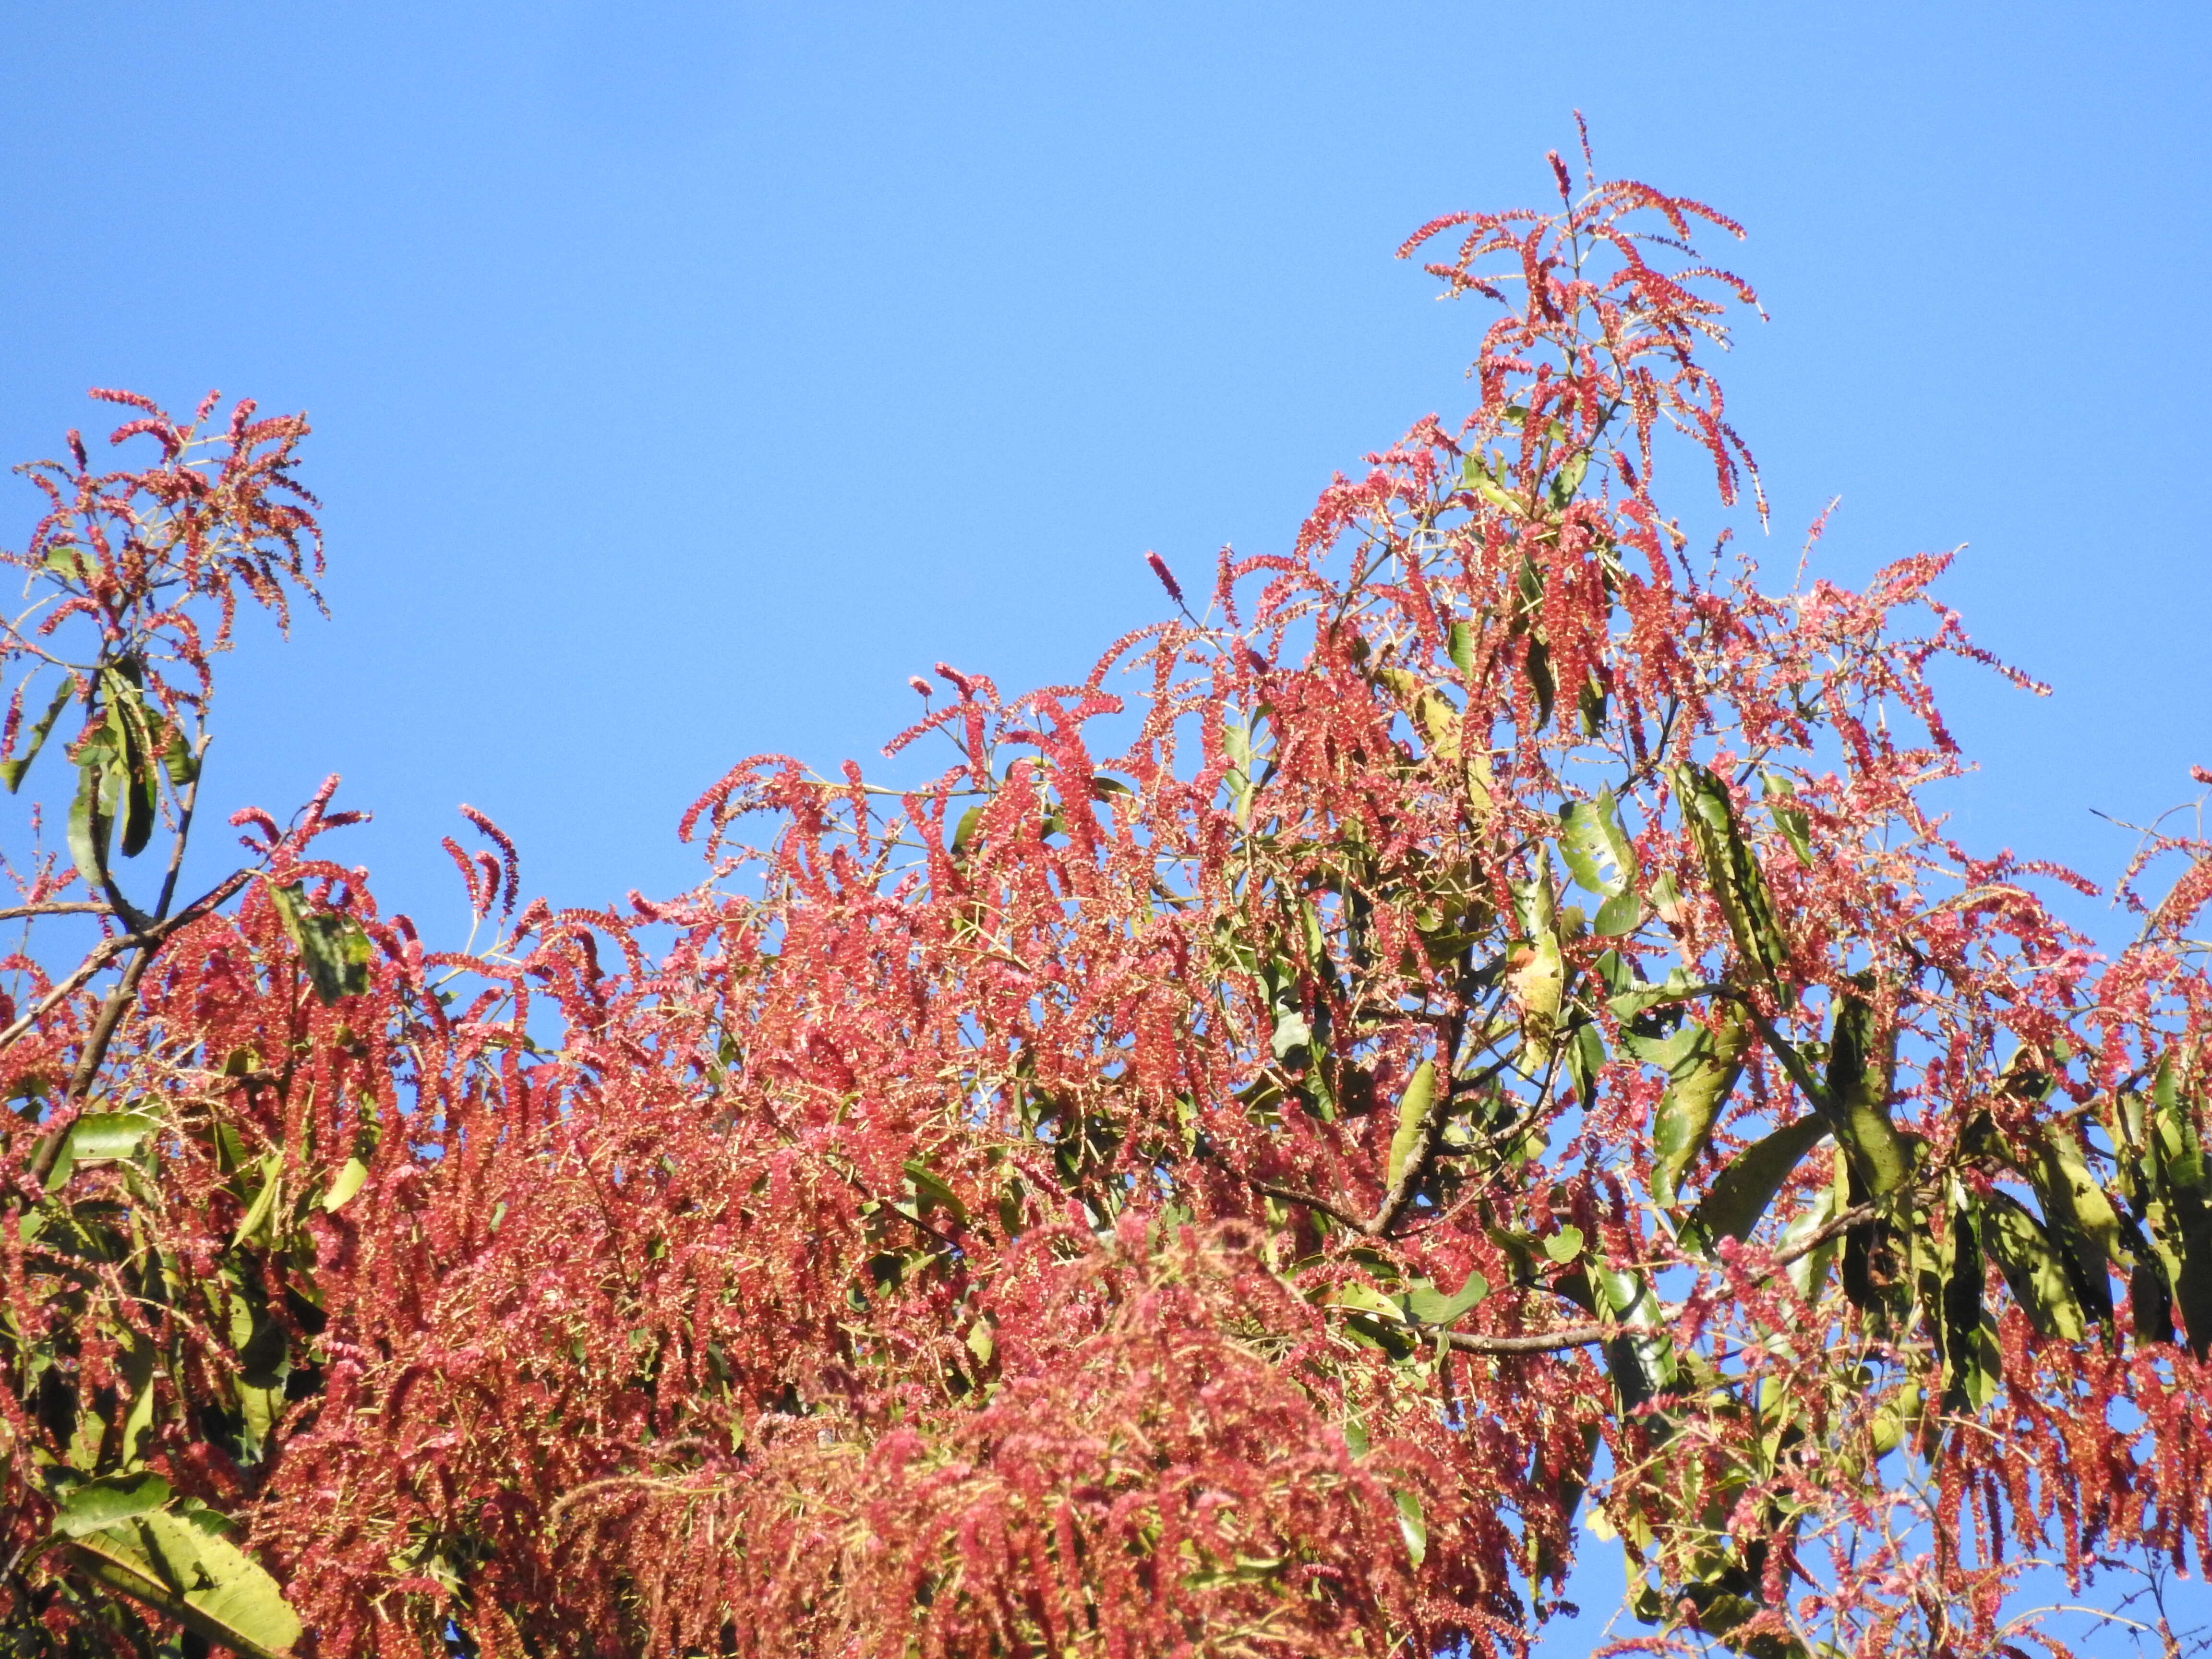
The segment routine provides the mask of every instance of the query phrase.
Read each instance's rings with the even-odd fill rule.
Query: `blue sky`
[[[1604,167],[1719,204],[1752,231],[1730,255],[1768,305],[1728,365],[1733,407],[1768,472],[1780,567],[1824,501],[1842,495],[1825,567],[1848,579],[1900,552],[1972,544],[1946,589],[1982,640],[2058,686],[2047,702],[1962,677],[1951,701],[1984,774],[1953,792],[1964,835],[2112,871],[2128,845],[2088,811],[2148,815],[2189,795],[2186,764],[2212,759],[2212,590],[2194,528],[2210,363],[2195,278],[2206,252],[2205,14],[2178,6],[1249,4],[746,6],[684,1],[170,6],[11,3],[0,21],[0,455],[52,453],[89,385],[126,384],[184,404],[212,385],[313,416],[307,476],[328,501],[335,619],[227,664],[214,797],[289,809],[330,769],[379,820],[352,840],[386,896],[435,928],[461,902],[435,843],[467,799],[519,835],[531,884],[570,902],[688,885],[697,866],[672,835],[680,809],[733,759],[762,750],[867,758],[915,707],[905,677],[941,657],[1018,686],[1065,677],[1161,605],[1142,550],[1199,573],[1217,544],[1282,545],[1326,478],[1431,409],[1456,414],[1480,317],[1389,256],[1406,231],[1438,211],[1540,199],[1544,154],[1587,111]],[[28,492],[0,485],[0,539],[28,528]]]
[[[1213,3],[746,5],[665,0],[175,5],[4,0],[0,35],[0,456],[53,453],[90,385],[127,385],[185,406],[210,385],[313,416],[307,477],[327,500],[334,617],[227,664],[211,798],[289,811],[331,769],[379,818],[346,848],[435,937],[463,924],[459,890],[435,845],[466,799],[522,841],[527,885],[576,903],[695,880],[675,818],[732,761],[760,750],[866,758],[914,712],[907,676],[942,658],[1017,686],[1069,677],[1162,606],[1142,551],[1200,575],[1218,544],[1282,546],[1322,483],[1431,410],[1456,416],[1481,313],[1444,306],[1392,249],[1433,214],[1543,199],[1543,156],[1588,112],[1603,167],[1715,202],[1752,231],[1729,255],[1768,305],[1727,368],[1732,408],[1767,473],[1778,578],[1824,501],[1842,495],[1821,568],[1849,580],[1899,553],[1972,544],[1944,590],[1984,642],[2056,685],[2048,702],[1954,675],[1949,706],[1982,774],[1948,792],[1962,837],[2113,872],[2130,844],[2090,811],[2143,817],[2189,796],[2188,764],[2212,761],[2212,586],[2196,520],[2208,439],[2206,11],[2181,4]],[[21,544],[33,498],[0,485],[0,540]]]

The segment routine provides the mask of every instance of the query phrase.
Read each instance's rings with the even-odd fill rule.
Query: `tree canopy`
[[[186,422],[122,392],[137,470],[97,471],[84,443],[29,471],[51,505],[19,554],[28,604],[7,628],[6,783],[56,780],[60,839],[10,853],[25,939],[0,1010],[0,1524],[10,1654],[377,1656],[1328,1656],[1524,1652],[1581,1548],[1620,1552],[1628,1589],[1613,1637],[1640,1651],[1973,1655],[2057,1650],[2015,1591],[2039,1562],[2074,1577],[2202,1568],[2212,1543],[2212,1058],[2200,909],[2212,896],[2212,845],[2154,836],[2120,884],[2141,934],[2100,953],[2039,896],[2067,871],[1956,843],[1927,796],[1965,766],[1929,687],[1936,662],[1992,663],[1934,593],[1945,558],[1903,558],[1855,592],[1814,576],[1774,592],[1731,542],[1695,543],[1660,500],[1662,476],[1763,516],[1755,471],[1705,362],[1751,289],[1693,250],[1736,228],[1699,204],[1571,172],[1555,155],[1556,207],[1439,219],[1407,242],[1453,294],[1493,304],[1464,420],[1429,420],[1327,488],[1286,552],[1221,555],[1208,588],[1153,561],[1173,609],[1067,683],[1016,695],[945,664],[890,749],[951,757],[917,787],[754,756],[708,788],[681,824],[708,863],[691,891],[591,911],[525,900],[514,845],[481,812],[450,850],[479,927],[443,949],[337,859],[335,779],[291,818],[236,813],[245,857],[208,890],[185,890],[217,658],[240,607],[319,603],[316,504],[294,475],[306,422],[206,403]]]

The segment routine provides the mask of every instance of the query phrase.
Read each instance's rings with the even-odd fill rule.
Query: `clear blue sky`
[[[1984,774],[1953,792],[1962,836],[2112,872],[2129,845],[2088,811],[2145,816],[2187,796],[2187,764],[2212,761],[2212,588],[2198,529],[2212,363],[2203,316],[2210,12],[2182,3],[1232,3],[744,5],[688,0],[173,4],[4,0],[0,35],[0,456],[52,453],[88,386],[125,384],[185,405],[210,385],[313,416],[307,477],[328,501],[335,620],[228,664],[211,797],[289,810],[331,769],[379,821],[350,840],[386,896],[450,936],[462,907],[436,843],[467,799],[517,833],[530,884],[572,902],[688,885],[697,866],[672,834],[682,806],[739,756],[867,757],[915,708],[905,677],[941,657],[1018,687],[1078,672],[1110,637],[1159,613],[1144,549],[1198,576],[1218,543],[1280,547],[1326,478],[1431,410],[1457,414],[1480,313],[1432,304],[1427,280],[1389,255],[1408,229],[1439,211],[1542,199],[1543,156],[1588,112],[1603,167],[1713,201],[1753,233],[1729,258],[1761,289],[1773,320],[1741,340],[1729,390],[1776,500],[1775,564],[1830,495],[1844,497],[1824,557],[1847,580],[1901,552],[1972,544],[1946,590],[1984,641],[2057,686],[2048,702],[1960,678],[1951,706]],[[21,544],[32,498],[0,487],[0,540]]]

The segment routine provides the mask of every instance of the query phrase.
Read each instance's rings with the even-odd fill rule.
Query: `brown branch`
[[[237,871],[172,917],[104,942],[33,1009],[0,1035],[0,1049],[12,1044],[43,1015],[71,994],[115,956],[135,948],[137,953],[99,1009],[64,1097],[64,1105],[81,1099],[88,1090],[125,1014],[129,1011],[145,969],[167,936],[204,916],[234,895],[252,875],[251,869]],[[38,1141],[26,1172],[40,1188],[58,1161],[69,1128],[65,1124],[49,1129]]]
[[[106,940],[89,952],[76,968],[27,1012],[0,1034],[0,1050],[10,1046],[50,1011],[74,994],[89,978],[114,957],[131,948],[138,939],[138,935],[125,933]]]
[[[1510,1056],[1499,1059],[1479,1074],[1462,1082],[1448,1073],[1442,1078],[1431,1107],[1422,1121],[1418,1139],[1408,1153],[1397,1181],[1386,1191],[1374,1217],[1356,1224],[1359,1231],[1370,1237],[1382,1237],[1399,1220],[1428,1171],[1443,1125],[1458,1102],[1462,1086],[1471,1093],[1495,1079],[1509,1064]]]
[[[1279,1200],[1301,1206],[1323,1215],[1353,1231],[1364,1231],[1364,1224],[1358,1218],[1328,1201],[1307,1194],[1262,1182],[1254,1181],[1251,1185],[1260,1193]]]
[[[1445,1334],[1449,1345],[1457,1351],[1480,1354],[1503,1355],[1547,1353],[1599,1344],[1632,1333],[1634,1328],[1589,1322],[1559,1328],[1548,1332],[1513,1334],[1486,1334],[1449,1331]]]
[[[50,915],[76,914],[112,915],[112,907],[103,901],[82,901],[32,904],[0,908],[0,921]]]

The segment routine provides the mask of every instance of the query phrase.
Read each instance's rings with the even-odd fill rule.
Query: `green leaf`
[[[1559,848],[1571,874],[1578,885],[1600,897],[1611,898],[1632,890],[1638,868],[1632,844],[1619,820],[1617,805],[1608,787],[1593,799],[1577,801],[1562,806]]]
[[[272,884],[269,890],[289,934],[300,951],[302,962],[318,999],[328,1006],[345,996],[363,994],[369,987],[370,942],[357,921],[343,914],[310,910],[302,887],[297,883],[280,887]]]
[[[1427,1544],[1427,1534],[1422,1507],[1417,1494],[1401,1490],[1393,1493],[1401,1533],[1413,1565],[1418,1569],[1425,1561]]]
[[[1747,1240],[1790,1173],[1830,1131],[1826,1121],[1816,1113],[1777,1128],[1738,1154],[1724,1167],[1693,1212],[1685,1241],[1694,1229],[1698,1243],[1705,1247],[1723,1236]]]
[[[69,1133],[71,1152],[77,1159],[111,1159],[131,1156],[146,1136],[160,1128],[160,1121],[145,1114],[126,1111],[112,1111],[82,1115],[72,1125]]]
[[[1945,1246],[1940,1328],[1946,1373],[1945,1408],[1949,1411],[1979,1410],[1990,1402],[2001,1380],[2001,1359],[1983,1351],[1984,1259],[1973,1212],[1955,1185]]]
[[[304,1631],[273,1577],[221,1534],[222,1518],[204,1510],[185,1513],[158,1510],[81,1538],[67,1547],[75,1565],[108,1588],[176,1620],[209,1642],[230,1649],[246,1659],[275,1659],[288,1653]]]
[[[1555,473],[1549,486],[1554,506],[1562,506],[1573,498],[1586,473],[1589,461],[1589,452],[1583,450],[1573,454]]]
[[[1796,1256],[1787,1267],[1787,1276],[1800,1297],[1808,1303],[1819,1301],[1839,1243],[1832,1238]],[[1784,1253],[1795,1249],[1827,1224],[1836,1212],[1836,1193],[1832,1183],[1820,1191],[1812,1203],[1793,1218],[1778,1241],[1778,1253]]]
[[[1689,1037],[1685,1052],[1668,1064],[1670,1082],[1655,1113],[1652,1193],[1661,1204],[1671,1204],[1680,1179],[1708,1146],[1715,1126],[1737,1081],[1752,1037],[1748,1026],[1739,1021],[1729,1022],[1714,1032],[1692,1020],[1685,1023],[1681,1034]]]
[[[1982,1243],[1996,1263],[2016,1301],[2041,1334],[2069,1341],[2080,1341],[2087,1333],[2087,1322],[2059,1251],[2041,1224],[2016,1200],[2003,1192],[1993,1192],[1981,1203],[1979,1231]]]
[[[159,775],[151,745],[157,723],[145,705],[139,688],[119,670],[106,670],[100,675],[100,684],[107,700],[106,726],[120,763],[116,774],[122,811],[121,851],[125,857],[137,857],[147,846],[157,818]]]
[[[272,1152],[258,1160],[261,1180],[259,1188],[248,1207],[229,1247],[235,1249],[247,1243],[261,1240],[272,1216],[281,1187],[281,1174],[283,1162],[282,1152]]]
[[[951,847],[951,853],[956,861],[963,859],[970,849],[981,823],[985,809],[984,804],[978,804],[967,809],[957,823]]]
[[[90,889],[98,891],[106,885],[106,854],[112,824],[106,798],[111,768],[106,745],[88,745],[79,759],[79,783],[67,819],[66,838],[76,867]]]
[[[1479,1272],[1470,1271],[1459,1292],[1448,1296],[1427,1285],[1416,1285],[1409,1291],[1406,1299],[1407,1310],[1416,1321],[1431,1325],[1449,1325],[1482,1301],[1489,1291],[1487,1281]]]
[[[933,1206],[944,1208],[963,1227],[968,1222],[968,1214],[964,1204],[950,1186],[922,1161],[915,1159],[905,1162],[904,1171],[915,1191],[919,1209],[925,1216]]]
[[[1802,864],[1812,864],[1808,814],[1796,801],[1794,785],[1787,779],[1777,774],[1762,772],[1762,792],[1769,814]]]
[[[1895,1032],[1880,1024],[1874,1006],[1866,996],[1846,994],[1839,998],[1834,1018],[1824,1100],[1815,1100],[1872,1197],[1883,1198],[1903,1188],[1912,1175],[1914,1159],[1909,1145],[1891,1121],[1889,1105],[1895,1070]],[[1871,978],[1863,974],[1856,979],[1862,990],[1871,990]]]
[[[1741,833],[1726,787],[1709,769],[1689,763],[1673,769],[1684,817],[1738,950],[1747,964],[1782,991],[1781,974],[1789,958],[1785,942],[1758,858]]]
[[[1577,1099],[1586,1105],[1594,1100],[1597,1078],[1607,1058],[1601,1033],[1595,1022],[1586,1021],[1574,1027],[1565,1048],[1565,1058]]]
[[[76,1539],[163,1507],[170,1499],[173,1492],[167,1481],[157,1474],[144,1471],[91,1480],[74,1488],[59,1504],[54,1518],[54,1531],[58,1534]]]
[[[1566,1224],[1542,1240],[1542,1247],[1547,1255],[1554,1262],[1563,1266],[1571,1263],[1582,1254],[1585,1243],[1585,1236],[1577,1225]]]
[[[1617,937],[1632,931],[1643,919],[1644,905],[1639,896],[1632,890],[1613,896],[1600,905],[1593,919],[1593,931],[1601,937]]]
[[[1425,1060],[1416,1067],[1400,1101],[1397,1127],[1389,1146],[1385,1178],[1385,1191],[1396,1191],[1407,1163],[1420,1146],[1434,1098],[1437,1072],[1434,1062]]]
[[[1334,1305],[1375,1316],[1394,1325],[1403,1323],[1406,1313],[1397,1302],[1365,1282],[1355,1279],[1334,1286],[1328,1291],[1327,1299]]]
[[[40,751],[59,715],[76,687],[73,678],[65,676],[47,708],[32,729],[21,755],[0,763],[0,777],[11,794],[17,792],[26,773]]]
[[[149,1337],[134,1333],[125,1341],[118,1370],[125,1394],[131,1402],[125,1415],[119,1443],[120,1458],[125,1469],[136,1469],[144,1456],[153,1426],[155,1396],[155,1344]]]
[[[1531,638],[1527,648],[1527,670],[1537,702],[1536,728],[1540,730],[1550,723],[1556,698],[1556,684],[1547,646],[1541,641]]]
[[[1462,620],[1451,623],[1447,638],[1447,650],[1449,659],[1462,674],[1472,674],[1474,632],[1468,622]]]
[[[1679,1370],[1671,1339],[1659,1328],[1658,1303],[1647,1277],[1638,1271],[1618,1269],[1594,1261],[1590,1276],[1604,1311],[1634,1333],[1606,1344],[1608,1369],[1626,1407],[1633,1411],[1675,1385]]]
[[[1601,955],[1600,964],[1610,960],[1618,966],[1607,981],[1609,992],[1608,1006],[1617,1019],[1626,1024],[1656,1007],[1684,1002],[1707,994],[1708,988],[1678,967],[1672,969],[1664,981],[1655,982],[1638,981],[1630,974],[1616,952],[1609,951]],[[1638,1045],[1654,1041],[1643,1036],[1626,1042],[1631,1052],[1656,1063],[1672,1064],[1647,1053]]]
[[[65,1184],[77,1162],[127,1158],[132,1155],[147,1135],[160,1128],[159,1120],[140,1114],[125,1111],[83,1114],[71,1126],[45,1184],[50,1192]]]
[[[2062,1243],[2072,1270],[2073,1288],[2091,1318],[2101,1320],[2111,1317],[2109,1278],[2112,1260],[2122,1255],[2118,1217],[2107,1196],[2090,1175],[2080,1151],[2063,1126],[2052,1126],[2042,1138],[2032,1177],[2051,1232]]]
[[[341,1208],[361,1190],[367,1179],[368,1172],[366,1165],[358,1158],[349,1158],[332,1178],[322,1200],[322,1208],[327,1212],[334,1212]]]
[[[173,787],[179,790],[185,789],[196,781],[198,775],[198,761],[179,726],[173,733],[161,757],[161,763]]]
[[[1470,453],[1463,460],[1461,487],[1471,489],[1493,506],[1510,510],[1518,510],[1520,504],[1494,478],[1480,454]]]

